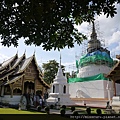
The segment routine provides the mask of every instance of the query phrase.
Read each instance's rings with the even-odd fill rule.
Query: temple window
[[[64,85],[63,89],[63,93],[66,93],[66,86]]]
[[[55,93],[55,86],[53,84],[53,93]]]

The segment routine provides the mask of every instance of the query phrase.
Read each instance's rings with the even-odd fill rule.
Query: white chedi
[[[71,102],[69,91],[69,84],[67,83],[67,79],[66,78],[63,74],[61,66],[61,64],[59,68],[56,76],[53,83],[51,85],[51,92],[49,94],[49,98],[47,99],[47,103],[50,104],[55,104],[59,102],[59,105],[73,105],[74,104],[72,100]]]

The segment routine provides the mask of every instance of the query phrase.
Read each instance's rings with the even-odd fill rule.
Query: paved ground
[[[102,109],[106,108],[106,105],[103,105],[99,103],[97,104],[85,104],[87,105],[86,106],[90,107],[92,107],[95,108],[93,107],[98,108],[104,108]],[[76,103],[77,106],[85,106],[85,105],[82,104],[77,103],[79,104]]]
[[[60,110],[50,109],[50,114],[60,114]],[[71,110],[67,110],[66,113],[67,114],[72,114]]]

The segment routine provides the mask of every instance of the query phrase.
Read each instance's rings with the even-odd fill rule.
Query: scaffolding
[[[105,65],[111,67],[113,66],[113,60],[110,56],[109,51],[105,48],[107,48],[105,44],[106,44],[104,39],[102,37],[102,32],[98,32],[100,31],[99,23],[97,20],[97,23],[96,21],[93,27],[91,24],[88,25],[88,31],[89,37],[91,34],[95,34],[95,32],[97,36],[97,40],[101,41],[100,42],[100,46],[101,44],[100,50],[93,50],[93,52],[89,53],[87,53],[87,45],[86,40],[84,43],[83,41],[82,47],[82,51],[80,56],[78,60],[78,55],[76,58],[76,66],[77,70],[82,67],[86,66],[90,64]],[[95,29],[94,33],[91,33],[90,35],[90,31],[94,32],[93,31],[93,28],[95,26],[94,30]],[[97,47],[98,46],[94,47],[97,48]]]

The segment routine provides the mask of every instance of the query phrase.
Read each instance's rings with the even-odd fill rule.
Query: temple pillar
[[[5,95],[4,94],[4,86],[2,86],[1,92],[1,96]]]
[[[9,84],[10,86],[10,90],[11,92],[10,91],[11,97],[12,99],[13,95],[13,84]]]
[[[116,96],[116,87],[115,80],[113,80],[113,84],[114,92],[114,96]]]
[[[22,93],[23,95],[25,91],[24,90],[24,75],[22,78]]]
[[[37,82],[35,77],[34,82],[34,94],[36,94],[36,82]]]

